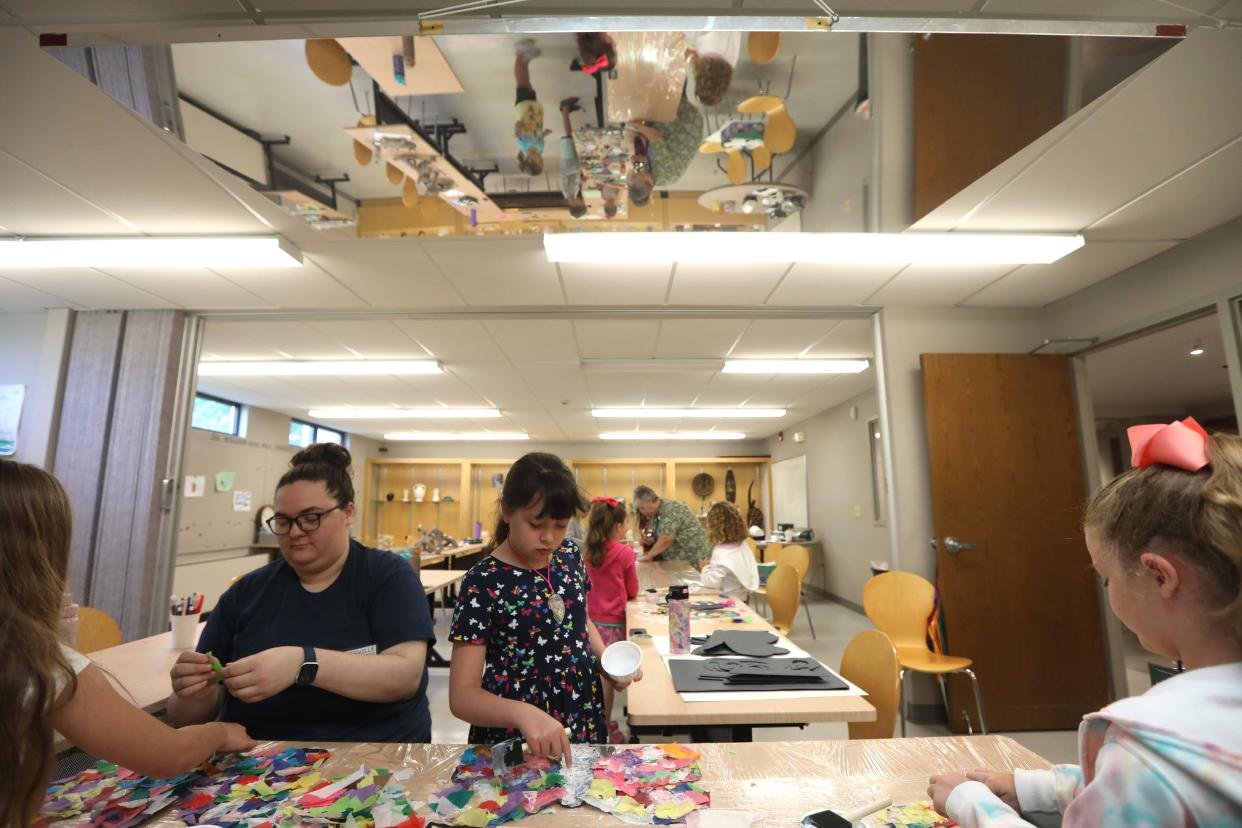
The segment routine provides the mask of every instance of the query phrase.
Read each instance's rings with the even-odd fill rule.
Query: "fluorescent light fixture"
[[[417,432],[411,431],[388,433],[384,435],[384,439],[392,441],[524,441],[529,440],[529,434],[522,432]]]
[[[543,235],[545,250],[549,262],[574,263],[714,262],[723,263],[762,263],[767,262],[933,264],[1050,264],[1084,245],[1083,237],[1077,234],[925,233],[779,233],[698,231],[694,232],[608,233],[553,233]]]
[[[148,268],[171,269],[202,268],[244,268],[253,269],[299,267],[302,262],[301,253],[286,240],[275,236],[251,236],[229,237],[201,236],[197,237],[137,237],[30,239],[0,241],[0,269],[57,268]]]
[[[1202,340],[1197,340],[1194,344],[1189,352],[1189,355],[1194,356],[1199,356],[1205,353],[1205,349],[1201,341]]]
[[[725,361],[722,373],[751,374],[846,374],[860,373],[869,367],[869,361],[865,359],[744,359]]]
[[[198,366],[198,376],[276,376],[351,375],[396,375],[441,374],[442,370],[437,360],[346,360],[342,361],[252,361],[234,362],[216,361],[200,362]]]
[[[612,408],[592,409],[592,416],[597,418],[652,419],[744,419],[777,418],[785,416],[787,410],[780,408]]]
[[[667,441],[690,440],[739,440],[747,438],[744,432],[716,431],[693,431],[659,432],[626,431],[624,432],[603,432],[598,435],[600,440],[627,441]]]
[[[329,407],[309,410],[308,416],[320,419],[444,419],[492,419],[501,417],[501,412],[494,408],[430,408],[364,407]]]

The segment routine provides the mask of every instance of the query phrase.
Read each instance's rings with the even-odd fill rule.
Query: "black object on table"
[[[687,659],[670,659],[668,663],[675,690],[682,693],[695,692],[766,691],[793,690],[846,690],[849,686],[816,660],[809,658],[772,658],[766,659],[720,658],[703,660]]]
[[[698,656],[722,656],[733,655],[757,658],[763,658],[789,654],[789,650],[774,646],[779,639],[776,635],[765,631],[727,630],[716,630],[709,636],[702,638],[692,638],[692,643],[702,645],[691,654]]]

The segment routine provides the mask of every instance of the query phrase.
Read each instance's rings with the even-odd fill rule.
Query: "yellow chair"
[[[800,585],[800,602],[807,615],[813,639],[817,638],[810,613],[805,601],[805,594],[802,586],[809,571],[810,561],[809,551],[801,545],[792,545],[780,549],[775,559],[778,564],[787,564],[793,566],[799,575]]]
[[[904,711],[905,673],[911,671],[933,674],[937,677],[947,715],[948,703],[944,676],[953,673],[964,673],[971,679],[982,734],[988,734],[978,679],[971,667],[972,659],[933,653],[926,644],[927,624],[935,605],[935,588],[928,580],[910,572],[889,572],[872,577],[863,588],[863,607],[869,619],[891,638],[896,648],[900,665],[902,737],[906,731]]]
[[[848,643],[841,660],[840,672],[843,677],[867,692],[869,701],[876,710],[876,719],[872,722],[848,722],[848,735],[850,739],[887,739],[892,737],[895,728],[900,692],[900,666],[896,650],[891,639],[880,630],[866,630],[859,633]]]
[[[721,143],[713,141],[701,144],[699,150],[700,154],[716,154],[723,153],[727,155],[726,174],[732,184],[737,185],[745,183],[747,179],[745,159],[741,150],[735,149],[726,149]]]
[[[779,554],[783,548],[783,544],[778,542],[768,542],[762,551],[764,562],[777,562]]]
[[[789,635],[793,624],[800,601],[800,591],[801,583],[797,570],[790,565],[778,565],[767,578],[766,596],[772,610],[773,625],[784,635]]]
[[[772,152],[765,144],[751,151],[751,157],[754,163],[754,168],[756,175],[765,171],[771,166],[772,160]]]
[[[406,178],[402,188],[402,204],[408,208],[412,208],[418,205],[420,197],[415,180],[411,178]]]
[[[304,50],[307,63],[312,72],[323,82],[332,86],[346,86],[352,77],[352,62],[348,53],[335,39],[329,38],[305,40]]]
[[[796,138],[796,124],[786,110],[784,99],[769,94],[747,98],[738,105],[737,112],[745,114],[756,114],[761,113],[765,115],[764,138],[764,145],[773,155],[789,151],[794,145]]]
[[[757,563],[761,562],[762,554],[757,544],[753,538],[748,537],[745,538],[745,542]]]
[[[390,184],[397,185],[402,184],[405,178],[405,174],[402,170],[391,163],[386,163],[386,177]]]
[[[118,623],[106,613],[100,610],[84,606],[79,608],[79,619],[75,649],[82,653],[87,654],[118,645],[123,644],[123,635]]]
[[[748,54],[755,63],[761,65],[769,64],[776,58],[781,46],[781,32],[750,32],[747,41]]]

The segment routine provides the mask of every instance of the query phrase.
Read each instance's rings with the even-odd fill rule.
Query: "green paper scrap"
[[[233,490],[235,479],[235,472],[231,471],[219,471],[215,473],[214,483],[216,492],[224,492]]]
[[[205,653],[209,658],[210,660],[215,682],[220,684],[223,680],[223,667],[219,659],[214,656],[210,650]]]
[[[470,802],[474,795],[473,789],[466,788],[448,794],[446,798],[454,805],[459,808],[463,808]]]

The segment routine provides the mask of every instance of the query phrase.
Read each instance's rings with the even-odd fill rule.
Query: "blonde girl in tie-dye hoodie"
[[[1115,613],[1149,650],[1184,662],[1187,672],[1164,681],[1141,696],[1124,699],[1086,717],[1079,729],[1080,766],[1062,765],[1047,771],[957,773],[933,777],[928,791],[936,808],[967,828],[1005,828],[1030,825],[1095,826],[1242,826],[1242,437],[1218,434],[1208,437],[1192,418],[1167,426],[1140,426],[1130,429],[1133,469],[1106,486],[1088,505],[1084,521],[1087,546]]]

